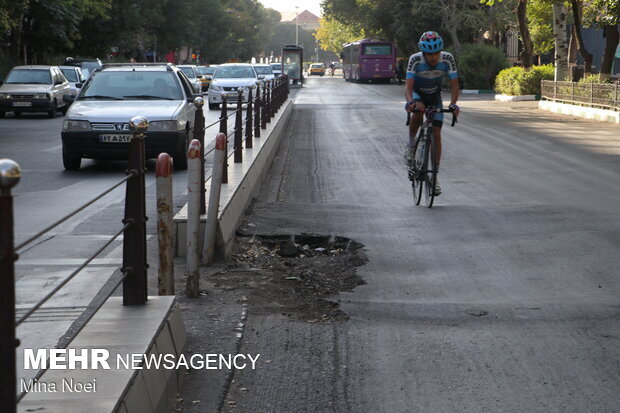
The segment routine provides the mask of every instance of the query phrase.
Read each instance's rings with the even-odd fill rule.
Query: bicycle
[[[436,149],[436,143],[434,138],[432,122],[436,113],[453,113],[451,127],[455,125],[457,119],[452,109],[436,109],[429,105],[424,111],[425,120],[421,128],[418,136],[415,142],[413,151],[414,157],[413,161],[409,167],[408,174],[409,179],[412,183],[414,202],[416,206],[420,204],[424,187],[426,190],[424,191],[427,207],[431,208],[433,204],[435,195],[435,187],[438,170],[435,159]],[[406,125],[408,126],[410,122],[411,113],[420,113],[420,109],[413,109],[413,111],[407,113],[407,120]]]

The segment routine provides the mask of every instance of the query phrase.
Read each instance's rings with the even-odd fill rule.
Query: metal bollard
[[[199,259],[200,249],[199,244],[200,214],[199,210],[200,204],[200,187],[205,185],[200,180],[200,142],[197,140],[192,140],[188,150],[188,206],[187,229],[187,266],[186,295],[191,298],[196,298],[199,294]]]
[[[267,81],[266,92],[266,104],[265,108],[266,110],[266,123],[270,123],[272,114],[271,105],[272,94],[272,90],[271,86],[272,84],[270,80]]]
[[[193,138],[198,140],[201,144],[201,178],[204,183],[205,181],[205,167],[204,150],[205,144],[204,139],[205,133],[204,131],[205,121],[203,109],[204,103],[204,99],[201,97],[196,97],[193,102],[196,108],[194,125]],[[206,190],[203,184],[201,192],[200,205],[200,214],[206,214]]]
[[[242,114],[242,97],[243,91],[242,87],[237,89],[238,96],[236,114],[235,121],[234,144],[234,162],[238,163],[242,162],[242,135],[243,131]]]
[[[219,132],[224,134],[226,137],[226,153],[225,160],[223,166],[222,183],[228,183],[228,157],[227,153],[228,145],[228,131],[227,133],[228,128],[227,101],[227,97],[224,93],[222,96],[222,106],[220,118],[220,128]]]
[[[254,118],[254,137],[256,138],[260,138],[261,134],[260,133],[260,106],[261,102],[260,91],[260,81],[256,82],[257,89],[255,102],[255,106],[254,111],[255,109]]]
[[[123,271],[126,276],[123,282],[123,305],[135,305],[144,304],[147,300],[147,271],[148,265],[146,259],[146,224],[145,179],[145,150],[144,137],[149,125],[147,119],[141,116],[135,116],[129,122],[129,127],[133,134],[130,145],[129,166],[128,174],[133,172],[137,175],[127,181],[126,190],[125,213],[123,224],[131,224],[124,230],[123,247]]]
[[[209,196],[209,201],[203,246],[202,259],[204,264],[208,264],[212,260],[215,251],[216,233],[217,229],[219,208],[221,189],[221,175],[223,171],[222,166],[225,161],[226,145],[226,136],[220,132],[216,138],[211,185]]]
[[[9,159],[0,159],[0,293],[3,297],[0,301],[0,356],[2,361],[1,368],[0,404],[7,413],[16,413],[16,349],[19,345],[19,340],[16,339],[15,322],[15,281],[14,262],[19,258],[14,250],[14,234],[13,197],[11,193],[11,188],[18,184],[21,177],[21,169],[17,163]]]
[[[247,109],[246,107],[246,122],[245,135],[246,139],[245,144],[245,148],[248,149],[253,147],[252,137],[253,125],[253,98],[252,89],[249,90]]]
[[[173,200],[172,167],[172,160],[169,154],[162,153],[157,157],[156,170],[157,215],[158,248],[159,252],[158,281],[158,287],[159,295],[175,295],[174,280],[174,267],[173,232]]]
[[[266,125],[267,121],[266,119],[267,113],[267,89],[268,91],[267,82],[263,83],[264,87],[263,92],[261,103],[261,129],[266,129]]]

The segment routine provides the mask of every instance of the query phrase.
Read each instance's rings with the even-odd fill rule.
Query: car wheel
[[[220,105],[216,103],[217,104],[213,104],[209,103],[209,109],[211,110],[215,110],[219,109]]]
[[[61,112],[63,116],[66,115],[66,114],[69,109],[70,105],[65,105],[61,110]]]
[[[5,112],[1,111],[3,112],[0,112],[0,118],[6,117],[5,116]]]
[[[52,103],[52,108],[49,112],[48,110],[48,117],[51,118],[55,118],[57,114],[57,103],[55,99]]]
[[[183,144],[181,149],[173,156],[173,166],[175,170],[186,170],[188,167],[188,162],[187,155],[189,143],[189,131],[187,131],[185,138],[184,144]]]
[[[19,111],[14,111],[14,113],[15,117],[19,117],[21,116],[21,112]]]
[[[79,156],[72,156],[67,153],[63,147],[63,154],[62,152],[64,169],[72,171],[79,170],[79,169],[81,165],[81,157]]]

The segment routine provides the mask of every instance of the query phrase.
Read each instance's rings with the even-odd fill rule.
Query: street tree
[[[359,25],[353,24],[344,24],[333,18],[322,18],[320,21],[320,26],[314,35],[319,42],[320,47],[324,50],[333,52],[339,55],[342,50],[342,46],[345,44],[365,37],[363,30]]]

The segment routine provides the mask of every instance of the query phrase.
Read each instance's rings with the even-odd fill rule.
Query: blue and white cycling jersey
[[[406,79],[414,79],[414,91],[418,93],[427,94],[433,94],[440,91],[442,78],[447,75],[449,79],[454,79],[458,78],[456,63],[452,54],[442,51],[437,66],[430,66],[426,61],[422,52],[416,53],[410,56],[407,70]]]

